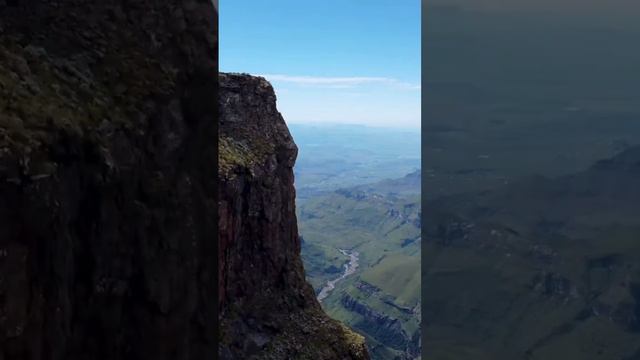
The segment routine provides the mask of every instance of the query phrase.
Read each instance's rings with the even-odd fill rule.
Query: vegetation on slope
[[[327,280],[337,278],[347,258],[339,253],[338,249],[354,250],[359,253],[359,267],[355,274],[338,283],[335,290],[323,301],[323,307],[331,316],[347,323],[366,337],[373,359],[413,358],[419,356],[420,310],[420,212],[419,185],[402,195],[387,192],[389,182],[380,182],[380,192],[376,184],[339,190],[322,195],[313,196],[298,203],[300,230],[303,237],[303,255],[307,276],[317,292],[325,285]]]

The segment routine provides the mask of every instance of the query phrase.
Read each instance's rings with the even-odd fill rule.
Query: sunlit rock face
[[[282,117],[276,107],[276,98],[272,87],[265,79],[242,74],[220,74],[219,167],[219,277],[218,282],[221,329],[220,357],[226,359],[368,359],[363,338],[325,315],[318,303],[311,287],[305,280],[300,253],[300,239],[295,211],[295,196],[293,167],[297,154],[297,148]]]

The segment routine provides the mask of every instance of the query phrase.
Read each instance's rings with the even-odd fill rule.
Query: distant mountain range
[[[384,194],[388,196],[397,195],[411,195],[420,194],[422,177],[421,176],[421,170],[416,170],[401,178],[383,180],[375,183],[356,186],[353,189],[375,194],[375,193]]]
[[[371,127],[359,125],[334,125],[290,124],[291,132],[299,146],[299,156],[295,167],[297,198],[302,198],[332,191],[339,188],[349,187],[367,183],[373,183],[388,178],[394,178],[413,171],[420,166],[421,135],[419,130],[413,130]]]

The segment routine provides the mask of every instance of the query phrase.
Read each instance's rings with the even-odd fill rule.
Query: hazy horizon
[[[509,1],[499,0],[435,0],[426,3],[427,8],[441,7],[458,8],[464,10],[486,12],[498,14],[509,14],[536,18],[541,21],[551,19],[592,26],[640,30],[637,19],[640,15],[640,2],[633,0],[611,0],[607,1],[595,0],[513,0]]]
[[[347,120],[341,122],[319,121],[310,120],[308,121],[298,121],[285,119],[285,122],[289,125],[295,126],[324,127],[358,127],[380,129],[388,129],[402,131],[408,131],[412,132],[417,131],[421,131],[421,127],[420,124],[412,124],[405,126],[388,123],[378,124],[365,123],[361,123],[351,122]]]

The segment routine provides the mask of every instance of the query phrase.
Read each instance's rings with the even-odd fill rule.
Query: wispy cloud
[[[367,85],[384,85],[413,90],[420,90],[420,85],[411,84],[397,79],[386,77],[328,77],[306,76],[296,76],[280,74],[261,74],[261,76],[272,82],[280,82],[306,86],[330,88],[352,88]]]

